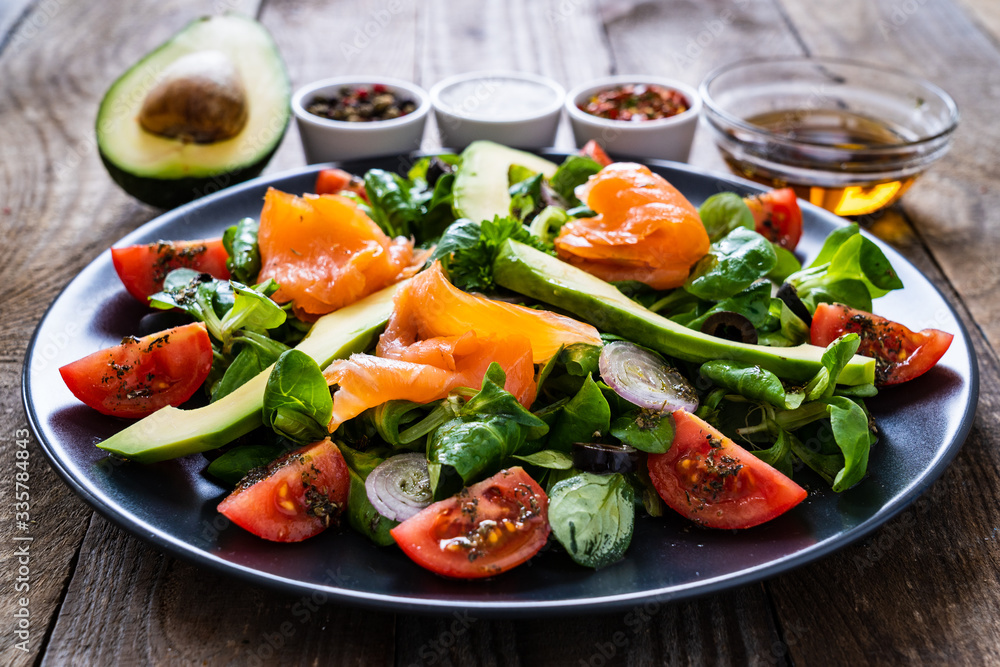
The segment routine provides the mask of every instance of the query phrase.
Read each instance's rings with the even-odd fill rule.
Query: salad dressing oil
[[[723,150],[723,157],[732,170],[740,175],[774,187],[792,187],[799,197],[840,215],[864,215],[885,207],[899,199],[915,180],[915,175],[896,180],[872,180],[872,172],[879,171],[879,156],[869,157],[864,161],[830,161],[829,148],[851,150],[896,146],[914,139],[907,132],[886,122],[844,110],[815,109],[799,110],[792,109],[766,112],[745,118],[746,122],[760,126],[778,135],[816,147],[815,151],[801,145],[796,147],[777,145],[767,150],[775,152],[776,162],[829,171],[839,171],[857,176],[851,183],[832,185],[799,180],[771,172],[765,165],[752,164]]]

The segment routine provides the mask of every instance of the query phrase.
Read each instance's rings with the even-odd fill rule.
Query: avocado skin
[[[108,159],[103,152],[99,150],[101,159],[113,180],[127,193],[145,203],[163,209],[171,209],[226,188],[259,176],[280,145],[280,139],[271,151],[264,155],[255,163],[233,171],[207,177],[192,177],[176,179],[163,179],[134,175],[120,168]]]
[[[715,359],[727,359],[758,365],[785,379],[802,383],[811,379],[821,367],[821,358],[824,348],[804,344],[793,348],[776,348],[731,342],[687,328],[644,308],[626,297],[610,284],[558,259],[515,241],[506,240],[494,264],[494,279],[498,284],[522,294],[569,311],[602,330],[618,335],[667,355],[690,362],[701,363]],[[875,360],[856,355],[837,379],[839,383],[851,385],[873,383]]]

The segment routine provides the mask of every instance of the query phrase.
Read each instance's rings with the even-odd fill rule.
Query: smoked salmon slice
[[[615,163],[606,167],[580,188],[579,195],[598,216],[578,219],[564,225],[555,243],[558,255],[565,261],[608,281],[637,280],[657,289],[667,289],[681,286],[689,275],[690,269],[709,249],[709,238],[694,206],[665,179],[642,165],[630,163]]]
[[[325,314],[350,304],[403,278],[416,269],[412,241],[403,238],[391,239],[350,199],[337,195],[307,195],[300,197],[269,188],[261,215],[258,240],[262,262],[259,282],[272,278],[281,286],[272,298],[279,303],[293,302],[295,314],[303,320],[312,321]]]
[[[530,342],[533,363],[542,363],[552,357],[561,346],[575,343],[602,344],[599,333],[593,326],[550,312],[497,301],[466,293],[453,286],[444,276],[440,263],[436,262],[431,267],[414,277],[395,297],[395,307],[378,345],[376,355],[398,357],[400,353],[396,350],[427,339],[459,336],[471,330],[480,336],[508,336],[515,334],[527,337]]]
[[[366,410],[391,400],[406,400],[423,403],[445,398],[451,390],[460,387],[480,388],[489,364],[497,362],[506,372],[505,389],[515,396],[522,405],[529,407],[534,400],[536,390],[530,343],[525,336],[484,337],[468,332],[461,336],[431,339],[416,344],[410,348],[397,348],[398,357],[388,358],[356,353],[347,359],[334,361],[324,373],[328,383],[336,388],[333,395],[333,416],[330,425],[331,432],[342,423],[359,415]],[[425,361],[440,363],[440,367]]]
[[[503,336],[480,336],[470,331],[458,336],[437,337],[419,341],[407,347],[394,346],[384,352],[385,357],[430,365],[455,372],[457,376],[454,386],[479,388],[490,364],[496,361],[506,373],[505,389],[512,394],[526,407],[530,407],[535,397],[534,367],[530,340],[525,336],[514,334]]]
[[[333,416],[329,428],[331,432],[342,423],[359,415],[366,410],[391,400],[407,400],[423,403],[444,398],[452,388],[451,383],[455,376],[454,372],[421,363],[381,358],[365,354],[353,354],[349,358],[335,361],[323,372],[329,386],[336,386],[333,396]]]
[[[345,421],[387,401],[399,399],[425,403],[446,397],[456,387],[480,388],[489,364],[497,362],[506,374],[505,388],[527,409],[534,401],[537,389],[533,364],[545,362],[564,345],[578,342],[601,345],[599,333],[591,326],[557,314],[496,301],[466,293],[456,288],[445,278],[440,263],[436,263],[416,276],[396,294],[394,310],[376,349],[376,356],[356,354],[345,360],[333,361],[324,373],[329,384],[335,387],[331,431]]]

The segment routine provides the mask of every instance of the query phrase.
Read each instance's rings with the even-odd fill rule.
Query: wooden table
[[[0,286],[0,420],[3,520],[0,524],[0,665],[261,664],[561,664],[578,665],[680,663],[826,664],[914,662],[979,664],[1000,660],[1000,386],[997,347],[1000,342],[1000,126],[1000,8],[994,0],[680,0],[649,2],[576,0],[540,1],[346,0],[323,7],[306,0],[164,0],[136,3],[77,0],[6,0],[0,8]],[[20,608],[13,518],[16,441],[27,433],[19,391],[22,362],[30,336],[45,307],[77,272],[117,239],[160,213],[129,198],[113,184],[98,159],[93,129],[97,104],[110,83],[139,57],[202,12],[233,9],[256,15],[275,35],[295,86],[330,75],[357,73],[398,76],[428,86],[445,76],[469,69],[508,68],[544,73],[569,86],[609,73],[657,73],[697,84],[712,67],[743,57],[782,54],[844,55],[899,67],[943,85],[957,100],[963,116],[952,152],[906,194],[901,206],[869,222],[871,229],[906,255],[946,294],[971,332],[982,374],[980,406],[972,432],[956,462],[916,505],[867,539],[823,560],[772,580],[692,602],[661,606],[637,621],[621,614],[565,619],[487,621],[374,613],[261,590],[166,557],[100,518],[58,479],[34,442],[29,443],[34,541],[30,561],[30,638],[18,649],[14,612]],[[304,164],[297,135],[291,127],[268,172]],[[691,162],[710,168],[724,168],[702,127]],[[569,148],[570,136],[564,126],[558,145]]]

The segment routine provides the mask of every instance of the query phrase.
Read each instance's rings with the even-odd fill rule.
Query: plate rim
[[[555,600],[502,601],[455,600],[387,595],[292,579],[222,559],[166,531],[160,530],[130,513],[118,511],[108,501],[92,493],[69,470],[44,436],[31,396],[30,363],[42,329],[55,305],[75,281],[110,249],[103,250],[69,280],[47,306],[27,344],[21,376],[21,398],[30,429],[50,466],[80,498],[107,520],[159,550],[201,567],[288,594],[313,595],[318,592],[359,607],[391,612],[442,615],[468,608],[480,617],[506,618],[527,613],[533,617],[620,611],[642,604],[661,604],[705,596],[773,578],[826,557],[866,537],[903,511],[940,478],[964,445],[973,425],[978,404],[980,378],[977,354],[967,327],[940,288],[902,254],[862,228],[861,232],[915,270],[937,294],[959,326],[956,336],[961,336],[968,353],[969,368],[968,385],[969,396],[951,443],[939,449],[931,464],[901,492],[858,525],[807,548],[734,573],[663,588],[592,597]],[[317,172],[321,169],[396,158],[410,163],[424,156],[445,153],[421,151],[360,160],[314,164],[265,175],[240,183],[156,216],[117,240],[112,247],[126,244],[166,216],[179,219],[209,203],[278,181]],[[642,164],[667,168],[740,188],[748,192],[763,192],[768,189],[747,179],[678,162],[632,158]],[[800,206],[842,224],[850,221],[800,199]],[[569,152],[552,149],[539,151],[542,156],[565,157]]]

